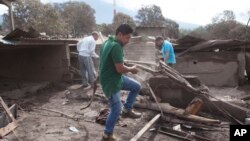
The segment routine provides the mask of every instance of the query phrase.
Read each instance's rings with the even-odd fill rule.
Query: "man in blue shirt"
[[[164,40],[163,37],[159,36],[160,37],[157,37],[155,41],[155,45],[161,49],[162,55],[165,63],[170,66],[172,67],[176,62],[174,50],[172,45],[168,40]]]

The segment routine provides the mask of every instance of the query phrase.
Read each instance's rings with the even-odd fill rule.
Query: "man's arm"
[[[81,50],[81,46],[83,41],[81,40],[79,40],[77,44],[77,51],[80,52]]]
[[[164,60],[164,61],[166,64],[169,57],[169,53],[168,49],[165,53]]]
[[[126,66],[122,63],[117,63],[115,64],[116,70],[117,72],[122,74],[130,72],[134,74],[136,74],[138,71],[139,70],[135,67],[137,66],[132,66],[130,67]]]
[[[98,58],[100,57],[95,53],[96,43],[95,42],[91,42],[90,44],[90,48],[88,49],[90,49],[90,53],[91,57]]]

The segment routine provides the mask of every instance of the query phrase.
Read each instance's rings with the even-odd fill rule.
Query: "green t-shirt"
[[[121,44],[113,37],[109,37],[109,38],[102,46],[100,50],[100,56],[99,73],[100,81],[101,85],[106,97],[110,99],[111,95],[120,90],[122,86],[122,74],[121,74],[116,71],[115,64],[118,63],[123,63],[123,56],[124,58],[123,48]]]

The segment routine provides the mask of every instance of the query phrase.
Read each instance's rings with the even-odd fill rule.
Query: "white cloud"
[[[225,10],[231,10],[235,13],[237,20],[243,22],[241,23],[246,23],[250,15],[247,15],[247,12],[250,11],[250,0],[116,0],[116,3],[117,7],[122,7],[135,12],[135,13],[143,6],[150,5],[154,4],[161,7],[163,15],[167,18],[180,21],[198,24],[205,25],[209,23],[211,23],[211,19],[219,13],[223,12]],[[71,1],[69,0],[42,0],[40,1],[44,3],[65,2]],[[6,13],[8,12],[8,8],[4,5],[0,5],[0,14]],[[100,0],[111,4],[112,5],[114,0]],[[73,1],[82,1],[80,0],[70,0]],[[119,9],[116,10],[119,11]]]
[[[250,0],[116,0],[116,5],[120,7],[123,7],[130,10],[136,11],[142,7],[144,5],[150,5],[154,4],[161,7],[163,15],[167,18],[169,18],[175,20],[199,24],[204,25],[210,23],[211,23],[211,19],[219,13],[223,12],[225,10],[232,10],[235,14],[238,20],[242,22],[246,22],[248,18],[247,15],[247,11],[250,11]],[[102,0],[104,1],[112,4],[114,0]]]
[[[8,11],[8,7],[4,5],[0,5],[0,15],[4,14],[2,13],[7,13]]]

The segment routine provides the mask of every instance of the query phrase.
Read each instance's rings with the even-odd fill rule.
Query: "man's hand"
[[[139,70],[137,69],[135,65],[131,67],[130,68],[130,72],[133,74],[137,74]]]
[[[123,73],[121,74],[131,72],[132,74],[136,74],[138,71],[138,70],[135,65],[133,66],[127,67],[129,66],[127,66],[122,63],[117,63],[116,65],[115,63],[116,71],[119,73]]]

